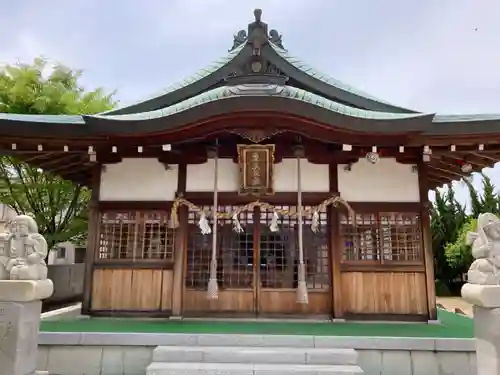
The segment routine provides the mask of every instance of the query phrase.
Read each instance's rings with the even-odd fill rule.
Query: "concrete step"
[[[250,364],[254,363],[265,364],[288,364],[335,365],[356,365],[358,356],[354,349],[307,348],[273,347],[237,347],[215,346],[159,346],[153,350],[153,362],[187,362],[191,363],[195,362],[206,363],[231,363]]]
[[[153,363],[147,367],[146,375],[170,375],[174,374],[181,375],[257,375],[287,375],[291,374],[310,375],[359,375],[364,373],[359,366],[347,365],[301,365],[279,364],[247,364],[225,363],[211,363],[161,362],[159,363]]]

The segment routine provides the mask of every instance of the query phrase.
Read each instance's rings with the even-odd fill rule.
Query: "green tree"
[[[90,194],[87,188],[77,185],[8,156],[2,156],[0,160],[0,202],[9,205],[19,214],[28,214],[34,217],[39,226],[39,231],[46,237],[49,247],[53,247],[56,243],[85,237],[87,226],[87,205]],[[116,104],[113,99],[113,93],[107,94],[100,88],[88,92],[79,82],[82,72],[73,70],[61,64],[51,65],[44,58],[37,58],[30,64],[7,65],[0,69],[0,112],[8,113],[54,115],[63,114],[93,114],[112,109]]]
[[[436,192],[436,197],[430,210],[431,222],[431,228],[433,239],[433,248],[436,277],[442,285],[439,287],[449,291],[454,289],[454,280],[461,275],[460,270],[451,266],[446,257],[445,248],[447,244],[455,242],[464,223],[468,220],[468,216],[465,210],[465,206],[460,204],[456,199],[454,189],[448,188],[444,193]]]
[[[482,181],[482,195],[477,192],[470,180],[464,181],[468,189],[471,202],[471,214],[459,230],[457,237],[453,240],[449,240],[444,246],[444,251],[447,263],[458,274],[462,274],[467,271],[473,259],[471,252],[471,247],[467,245],[465,239],[469,231],[475,231],[477,218],[480,214],[490,212],[496,214],[500,214],[500,196],[496,192],[495,186],[487,175],[481,173]]]
[[[445,245],[445,255],[448,263],[457,273],[462,274],[466,273],[473,260],[470,246],[466,242],[467,233],[471,231],[475,231],[476,227],[477,219],[471,217],[462,227],[460,230],[456,240]]]

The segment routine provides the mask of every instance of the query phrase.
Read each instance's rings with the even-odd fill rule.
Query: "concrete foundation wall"
[[[54,294],[46,301],[53,302],[71,299],[83,295],[83,288],[85,264],[54,264],[48,266],[48,278],[52,280],[54,284]]]
[[[38,363],[38,370],[48,370],[49,373],[71,375],[143,375],[152,360],[152,351],[157,345],[248,346],[275,347],[279,346],[353,348],[359,353],[359,364],[367,375],[476,375],[475,350],[475,341],[471,339],[389,338],[363,337],[326,337],[314,336],[210,335],[103,333],[40,333],[40,341]]]

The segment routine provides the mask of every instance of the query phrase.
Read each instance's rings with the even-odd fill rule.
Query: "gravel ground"
[[[457,297],[437,297],[437,303],[442,305],[449,311],[450,311],[454,312],[455,308],[457,308],[461,310],[466,314],[469,316],[473,317],[472,305],[462,299],[463,298]]]

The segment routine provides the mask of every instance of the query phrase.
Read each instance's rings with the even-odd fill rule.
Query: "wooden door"
[[[189,232],[185,276],[185,287],[183,297],[183,312],[186,316],[190,315],[207,316],[213,315],[232,316],[316,316],[331,315],[331,295],[328,229],[326,212],[320,212],[320,232],[314,235],[310,228],[310,219],[304,219],[304,254],[307,267],[307,277],[309,304],[301,305],[296,303],[298,250],[297,219],[286,215],[279,218],[279,232],[272,232],[269,227],[274,212],[257,208],[254,212],[243,212],[238,216],[244,232],[235,233],[232,219],[218,221],[217,259],[218,263],[217,277],[219,288],[218,301],[207,301],[207,289],[212,249],[212,235],[202,235],[197,225],[198,217],[194,211],[189,213]],[[219,211],[231,212],[238,207],[232,206],[220,206]],[[280,206],[279,209],[296,210],[295,206]]]
[[[254,234],[253,212],[243,212],[238,216],[244,231],[237,234],[233,229],[234,224],[231,218],[224,220],[218,220],[217,237],[217,279],[219,287],[218,300],[207,300],[207,286],[209,278],[213,233],[209,235],[202,235],[197,225],[199,218],[195,212],[189,212],[189,228],[185,275],[185,285],[183,297],[183,314],[201,316],[219,315],[224,316],[255,316],[256,310],[256,294],[255,267]],[[237,206],[219,206],[218,212],[233,212]],[[207,210],[211,210],[210,206],[202,207]]]
[[[263,210],[259,215],[260,220],[259,231],[259,243],[255,245],[257,257],[258,272],[256,276],[257,286],[256,296],[257,300],[257,311],[259,315],[304,317],[309,316],[331,316],[331,278],[329,254],[329,231],[326,212],[320,212],[320,229],[319,233],[312,233],[310,218],[305,218],[303,228],[304,257],[306,268],[309,303],[304,305],[296,303],[296,293],[298,278],[298,261],[299,257],[298,238],[298,223],[296,218],[286,215],[279,217],[279,232],[272,232],[269,227],[273,215],[273,211]],[[277,208],[295,212],[297,207],[294,206],[281,206]]]

